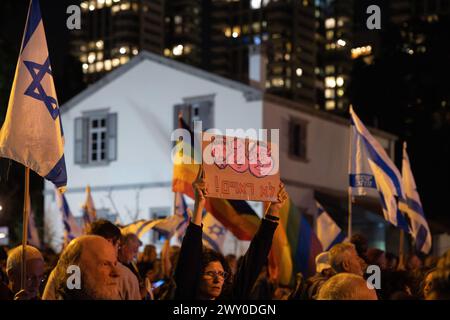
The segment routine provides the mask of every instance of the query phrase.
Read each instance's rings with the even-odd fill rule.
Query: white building
[[[176,128],[178,110],[182,109],[186,120],[201,119],[205,128],[231,129],[268,128],[280,129],[281,176],[296,204],[310,214],[315,214],[314,197],[319,197],[337,208],[346,204],[348,177],[347,173],[349,124],[347,120],[283,99],[265,94],[260,90],[144,51],[127,64],[112,72],[62,106],[62,117],[65,139],[65,155],[68,177],[67,199],[74,215],[81,216],[81,206],[84,202],[86,185],[90,185],[98,215],[115,220],[117,214],[121,223],[126,224],[138,219],[149,219],[157,216],[170,214],[173,206],[171,149],[173,144],[170,139],[172,131]],[[45,219],[47,234],[54,246],[58,246],[63,232],[61,217],[56,207],[53,184],[45,182]],[[395,137],[379,131],[371,131],[392,156]],[[371,198],[362,203],[366,209],[378,210],[377,199]],[[255,209],[262,208],[257,202]],[[380,216],[374,220],[379,224]]]

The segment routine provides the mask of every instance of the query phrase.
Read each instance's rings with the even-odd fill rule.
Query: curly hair
[[[225,280],[222,288],[222,292],[218,299],[220,299],[231,294],[232,283],[233,281],[231,275],[231,269],[229,265],[224,256],[220,253],[206,247],[203,247],[201,264],[202,268],[202,274],[209,263],[218,261],[220,262],[224,270],[228,275],[228,276]]]

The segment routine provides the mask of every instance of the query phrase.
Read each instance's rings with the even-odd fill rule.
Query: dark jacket
[[[266,260],[272,245],[273,235],[278,225],[278,223],[265,219],[262,219],[260,226],[240,264],[233,280],[230,296],[222,296],[218,298],[249,299],[252,288]],[[175,280],[176,284],[175,299],[196,299],[201,278],[202,268],[202,227],[196,225],[191,222],[188,227],[181,248],[178,262],[175,273]]]

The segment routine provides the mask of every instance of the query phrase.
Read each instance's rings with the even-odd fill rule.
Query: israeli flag
[[[57,202],[58,207],[62,217],[64,228],[64,244],[66,245],[72,240],[77,237],[82,235],[82,230],[76,221],[70,209],[66,199],[64,195],[57,188],[55,191]]]
[[[84,227],[87,231],[87,229],[91,223],[93,223],[96,219],[96,211],[94,203],[91,192],[91,190],[90,186],[86,186],[86,198],[85,202],[82,207],[84,226]]]
[[[317,208],[316,225],[316,233],[318,238],[322,245],[323,250],[327,251],[336,244],[344,241],[346,237],[345,234],[328,213],[324,209],[321,204],[316,201]]]
[[[59,107],[53,80],[44,28],[38,0],[32,0],[29,7],[28,16],[10,97],[5,121],[0,132],[0,156],[14,160],[29,168],[53,183],[63,192],[67,183],[67,176],[64,155],[64,140]]]
[[[222,253],[226,236],[228,231],[212,214],[205,211],[202,222],[203,224],[203,244],[207,247],[216,251]]]
[[[352,190],[356,190],[356,195],[364,195],[367,189],[377,189],[385,219],[394,225],[408,232],[409,230],[408,224],[404,216],[400,211],[398,205],[399,200],[405,199],[405,195],[402,186],[402,181],[400,173],[385,151],[381,144],[372,136],[360,120],[351,107],[350,108],[351,119],[352,149],[350,163],[349,182]]]
[[[427,254],[430,252],[432,244],[432,238],[430,230],[427,223],[420,199],[412,172],[409,159],[407,152],[407,147],[406,142],[403,145],[402,175],[402,180],[406,198],[405,201],[400,203],[400,209],[407,215],[410,220],[411,228],[411,234],[415,242],[417,250]]]

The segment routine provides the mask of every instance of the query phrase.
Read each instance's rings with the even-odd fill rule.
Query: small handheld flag
[[[405,201],[400,203],[400,208],[409,218],[411,222],[411,233],[416,245],[416,249],[426,254],[430,253],[432,242],[431,233],[427,222],[425,216],[420,199],[412,172],[407,151],[406,141],[403,146],[402,176],[402,180],[406,198]]]
[[[64,246],[68,244],[70,241],[79,236],[82,235],[82,231],[80,227],[77,223],[70,209],[64,194],[63,194],[57,189],[55,190],[57,202],[60,213],[61,213],[64,227]]]
[[[64,140],[59,108],[56,95],[43,23],[38,0],[31,0],[25,30],[10,97],[5,121],[0,132],[0,156],[14,160],[24,165],[55,184],[62,192],[65,188],[67,183],[67,176],[64,155]]]

